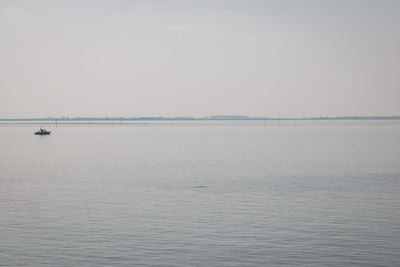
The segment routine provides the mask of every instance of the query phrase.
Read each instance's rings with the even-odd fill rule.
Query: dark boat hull
[[[35,135],[50,135],[51,132],[35,132]]]

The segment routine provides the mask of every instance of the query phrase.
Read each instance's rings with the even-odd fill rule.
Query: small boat
[[[40,128],[40,130],[36,132],[35,131],[35,135],[50,135],[51,131],[48,131],[44,129]]]

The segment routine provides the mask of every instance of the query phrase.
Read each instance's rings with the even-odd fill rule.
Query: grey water
[[[150,122],[125,125],[45,125],[53,133],[49,136],[34,136],[38,124],[12,124],[0,125],[0,266],[300,266],[400,266],[400,121],[295,121],[289,122],[239,121],[219,122]]]

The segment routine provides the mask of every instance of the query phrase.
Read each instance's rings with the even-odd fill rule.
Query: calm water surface
[[[40,125],[0,125],[0,266],[125,266],[140,265],[163,266],[264,266],[287,265],[344,266],[350,265],[369,266],[400,266],[400,121],[366,121],[362,122],[308,122],[274,123],[264,126],[264,122],[156,122],[128,125],[50,125],[45,127],[54,132],[49,136],[36,136],[32,134]]]

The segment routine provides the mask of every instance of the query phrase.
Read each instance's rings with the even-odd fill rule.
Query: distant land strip
[[[111,121],[182,121],[195,121],[228,120],[299,120],[400,120],[400,116],[353,116],[331,117],[300,117],[296,118],[290,117],[279,117],[275,118],[265,117],[255,117],[239,115],[214,115],[216,116],[198,117],[56,117],[34,118],[18,118],[14,119],[4,118],[0,119],[0,122],[34,122],[36,121],[53,123],[56,122],[76,122],[74,123],[83,122],[81,123],[90,122],[97,122],[100,124],[103,122],[108,124]]]

